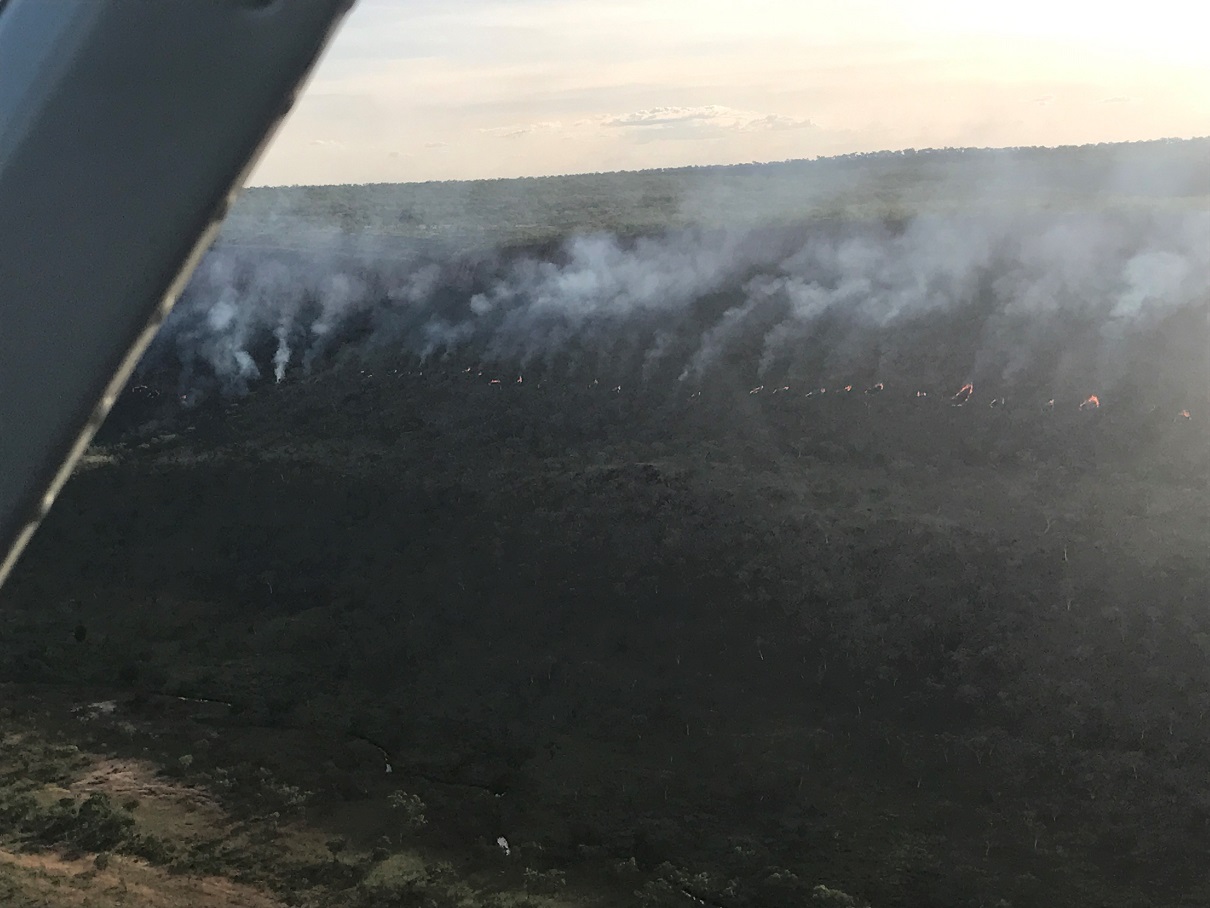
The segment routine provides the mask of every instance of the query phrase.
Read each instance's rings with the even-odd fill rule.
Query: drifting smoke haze
[[[931,213],[900,220],[837,219],[799,225],[686,228],[635,238],[603,233],[573,235],[555,247],[468,251],[315,230],[290,237],[291,250],[221,244],[208,255],[142,364],[143,375],[175,375],[179,392],[193,400],[213,391],[237,395],[260,383],[289,380],[339,359],[481,366],[506,375],[590,375],[615,384],[679,391],[722,381],[785,384],[802,390],[851,381],[952,391],[966,380],[1008,397],[1099,393],[1107,399],[1162,393],[1165,400],[1205,394],[1210,241],[1210,213],[1154,207],[1116,210],[1019,211],[959,214]]]

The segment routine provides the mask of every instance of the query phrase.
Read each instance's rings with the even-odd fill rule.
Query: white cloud
[[[651,108],[630,113],[602,118],[601,124],[608,127],[617,127],[666,130],[675,128],[714,131],[735,131],[746,132],[787,129],[814,128],[815,124],[811,120],[775,114],[766,114],[735,109],[719,105],[675,106]]]
[[[810,119],[736,109],[720,105],[699,105],[695,106],[664,106],[643,109],[621,114],[611,114],[579,119],[573,122],[547,121],[482,128],[481,133],[498,138],[515,139],[524,136],[562,134],[564,138],[600,134],[604,131],[622,130],[644,141],[656,138],[690,139],[737,133],[750,133],[819,128]]]
[[[483,128],[479,130],[482,134],[502,138],[517,138],[535,133],[551,133],[561,131],[564,126],[558,121],[546,121],[520,125],[510,125],[495,127]]]
[[[814,129],[819,127],[810,119],[798,118],[775,114],[769,114],[750,121],[743,125],[742,130],[751,132],[758,131],[776,131],[792,129]]]

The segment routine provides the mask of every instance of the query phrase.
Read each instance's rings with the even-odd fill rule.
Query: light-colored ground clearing
[[[113,906],[146,906],[150,908],[177,908],[181,906],[212,906],[216,908],[279,908],[283,903],[252,887],[218,877],[195,877],[171,874],[165,869],[153,867],[140,860],[116,855],[110,857],[104,870],[98,869],[92,855],[75,858],[53,851],[21,853],[0,849],[0,899],[11,908],[39,905],[76,906],[83,908],[109,908]]]

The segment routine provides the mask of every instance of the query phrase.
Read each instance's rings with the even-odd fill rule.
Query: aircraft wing
[[[0,0],[0,583],[6,576],[102,420],[210,240],[254,161],[287,111],[351,0]]]

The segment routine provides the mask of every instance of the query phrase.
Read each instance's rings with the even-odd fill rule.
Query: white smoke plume
[[[1125,378],[1135,344],[1152,343],[1170,318],[1203,335],[1210,283],[1210,212],[1185,211],[922,215],[903,224],[843,221],[809,226],[675,231],[631,240],[602,234],[573,236],[552,253],[448,253],[415,247],[367,246],[324,235],[294,252],[225,246],[209,254],[145,360],[143,370],[176,370],[185,391],[206,385],[239,394],[270,373],[279,381],[316,369],[334,355],[458,358],[514,370],[585,368],[624,378],[683,385],[707,382],[715,370],[738,369],[748,378],[816,383],[856,372],[882,378],[1111,383]]]

